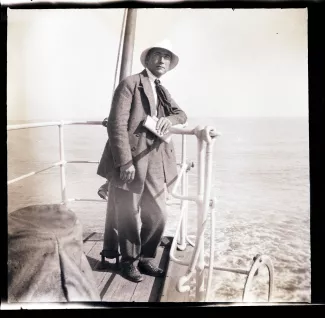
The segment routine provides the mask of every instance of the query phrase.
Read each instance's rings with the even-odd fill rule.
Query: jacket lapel
[[[151,85],[146,70],[144,70],[144,71],[140,73],[140,76],[141,82],[143,86],[144,92],[146,95],[148,99],[150,105],[150,109],[151,115],[152,117],[156,112],[156,110],[155,101]]]

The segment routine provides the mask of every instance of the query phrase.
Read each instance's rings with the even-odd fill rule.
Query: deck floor
[[[132,282],[122,277],[115,265],[115,260],[106,261],[104,266],[102,266],[100,253],[103,245],[103,233],[92,232],[84,235],[84,244],[83,246],[84,252],[92,269],[99,293],[102,301],[107,302],[189,302],[189,292],[181,293],[176,290],[176,285],[180,276],[184,275],[187,267],[169,260],[170,246],[172,241],[172,237],[164,237],[162,241],[164,243],[159,246],[155,260],[156,264],[166,271],[166,277],[158,278],[144,275],[144,280],[139,283]],[[192,247],[188,247],[185,251],[175,251],[175,258],[188,260],[192,251]]]
[[[132,282],[122,277],[117,269],[115,265],[115,260],[106,261],[104,266],[102,266],[100,253],[103,246],[103,234],[94,232],[92,233],[84,234],[84,244],[83,246],[84,252],[93,271],[93,273],[100,295],[102,301],[109,302],[159,302],[164,284],[165,278],[157,278],[146,275],[144,275],[144,280],[139,283]],[[164,246],[159,246],[155,260],[156,264],[167,271],[170,246]],[[167,238],[166,239],[171,240],[171,238]]]
[[[177,291],[176,286],[180,277],[184,275],[187,269],[187,266],[181,265],[169,259],[167,272],[162,293],[160,298],[160,302],[191,302],[190,292],[185,292],[181,293]],[[191,246],[187,246],[187,247],[184,251],[180,251],[176,250],[174,254],[175,257],[180,260],[189,262],[193,249]]]

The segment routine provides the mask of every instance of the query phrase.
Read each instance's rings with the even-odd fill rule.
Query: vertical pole
[[[212,177],[212,164],[213,146],[215,139],[211,139],[213,140],[207,145],[206,152],[206,160],[205,183],[205,190],[203,204],[204,204],[203,211],[203,220],[207,219],[208,212],[210,204],[211,193],[212,181],[211,183]],[[210,260],[210,264],[208,273],[208,277],[205,297],[205,301],[209,301],[208,300],[210,296],[210,292],[212,281],[213,270],[214,254],[214,241],[215,237],[214,235],[215,231],[214,224],[214,216],[211,215],[211,231]],[[211,214],[215,213],[214,206],[212,206],[211,210],[210,208]],[[214,198],[213,205],[216,203]]]
[[[64,130],[63,132],[64,126],[64,124],[61,120],[61,124],[59,126],[59,138],[60,156],[60,160],[61,162],[60,167],[61,187],[61,193],[62,203],[65,204],[66,204],[66,182],[65,167],[66,161],[65,163],[64,144]]]
[[[112,89],[113,94],[115,90],[118,83],[117,84],[118,70],[120,61],[122,50],[122,42],[124,38],[124,34],[126,22],[127,9],[124,10],[124,11],[122,24],[120,38],[118,50],[117,57],[118,55],[117,59],[115,71],[114,78],[113,91]]]
[[[205,159],[204,146],[203,141],[198,138],[198,193],[199,201],[198,205],[197,222],[197,236],[201,231],[203,224],[203,214],[204,210],[203,199],[204,195]],[[196,301],[204,301],[204,238],[204,230],[201,234],[203,237],[198,247],[199,251],[198,261],[196,269]]]
[[[133,52],[134,47],[135,35],[136,23],[137,9],[126,9],[127,11],[126,23],[125,30],[123,48],[122,58],[121,63],[120,76],[119,81],[123,80],[127,76],[131,75],[132,70]]]
[[[187,200],[183,203],[185,203],[184,222],[185,234],[187,240],[188,232],[188,209],[189,201]],[[186,172],[184,176],[185,194],[185,196],[188,196],[189,191],[188,190],[188,173]],[[186,135],[184,135],[184,140],[186,146]]]
[[[182,220],[178,244],[179,244],[178,248],[181,250],[185,250],[186,246],[187,225],[186,220],[187,222],[187,213],[185,212]],[[182,136],[182,153],[181,162],[182,166],[187,163],[186,162],[186,137],[183,133]],[[187,178],[187,174],[186,171],[183,175],[182,179],[182,183],[181,192],[182,196],[185,196],[187,191],[186,186],[187,188],[186,176]],[[187,201],[183,200],[181,200],[181,211],[187,208]]]

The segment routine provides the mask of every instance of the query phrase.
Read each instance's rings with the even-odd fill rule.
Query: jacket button
[[[132,147],[131,150],[134,151],[136,150],[136,147]]]

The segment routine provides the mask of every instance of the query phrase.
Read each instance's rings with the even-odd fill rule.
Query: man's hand
[[[124,166],[120,167],[120,176],[121,180],[126,182],[128,183],[132,182],[135,176],[135,169],[134,165],[131,165],[130,167],[126,169]]]
[[[161,117],[158,121],[156,127],[157,133],[161,135],[164,135],[172,125],[171,121],[167,118],[165,117]]]

